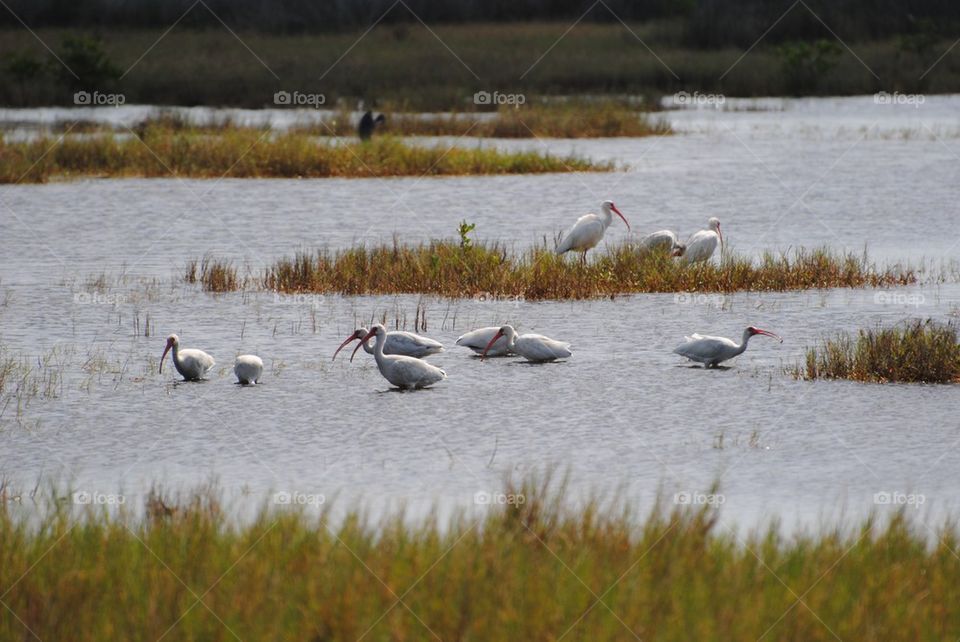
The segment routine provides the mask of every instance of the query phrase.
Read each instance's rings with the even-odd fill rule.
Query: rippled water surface
[[[591,302],[453,301],[407,297],[278,297],[266,292],[210,296],[178,281],[187,260],[209,254],[231,258],[251,272],[299,249],[453,236],[461,218],[477,223],[477,239],[503,241],[517,250],[550,237],[607,197],[615,199],[639,234],[668,226],[688,235],[717,215],[733,248],[744,253],[818,245],[867,252],[878,261],[950,262],[960,254],[957,208],[960,99],[930,96],[921,108],[874,105],[872,98],[766,102],[772,111],[665,111],[678,134],[660,138],[575,141],[458,141],[462,144],[544,149],[616,160],[628,168],[617,173],[504,177],[319,180],[98,180],[0,187],[0,344],[6,354],[29,362],[38,395],[6,400],[0,416],[0,474],[21,488],[49,478],[94,491],[140,495],[154,482],[183,488],[215,477],[225,489],[257,498],[277,489],[362,499],[370,505],[473,506],[475,493],[500,489],[504,478],[551,464],[568,470],[578,492],[622,490],[645,506],[659,493],[705,492],[719,480],[728,522],[753,526],[773,517],[804,524],[888,508],[874,504],[876,493],[923,494],[922,512],[933,520],[957,509],[960,388],[795,381],[782,371],[823,335],[916,317],[946,320],[957,314],[958,285],[923,285],[887,293],[860,290],[719,296],[643,295]],[[329,356],[358,320],[384,317],[412,325],[418,303],[426,306],[427,334],[444,342],[448,351],[431,358],[450,378],[430,391],[390,393],[369,356],[360,353],[353,364]],[[572,342],[575,356],[563,363],[533,366],[502,358],[481,363],[452,344],[464,330],[505,322]],[[691,369],[670,351],[685,335],[696,331],[735,337],[750,323],[784,335],[783,345],[760,337],[726,370]],[[172,332],[218,359],[215,375],[206,383],[178,384],[173,369],[155,372],[165,335]],[[262,387],[236,387],[229,367],[240,352],[261,354],[267,366]],[[7,110],[0,119],[21,123],[47,116]],[[616,242],[626,231],[615,224],[608,234]],[[90,284],[103,274],[103,290]]]

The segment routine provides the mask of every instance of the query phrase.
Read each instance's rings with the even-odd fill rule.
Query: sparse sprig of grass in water
[[[856,337],[846,334],[841,334],[807,350],[804,363],[796,365],[791,371],[795,377],[803,379],[847,379],[866,382],[901,382],[952,383],[960,381],[960,346],[957,342],[957,330],[953,324],[942,324],[929,320],[917,320],[895,327],[860,330]]]
[[[156,491],[148,497],[142,517],[132,500],[111,511],[99,504],[124,497],[85,493],[86,508],[41,496],[25,506],[0,501],[0,585],[8,587],[3,604],[13,616],[0,618],[0,640],[25,638],[88,640],[116,639],[119,630],[132,639],[225,640],[390,640],[552,640],[571,636],[584,640],[727,640],[786,639],[813,642],[854,639],[875,642],[954,640],[960,629],[960,567],[954,554],[960,534],[952,522],[932,533],[899,510],[882,522],[872,517],[853,525],[787,537],[774,527],[741,534],[717,526],[718,509],[707,504],[684,506],[664,500],[644,516],[622,501],[573,502],[553,485],[530,482],[505,486],[502,493],[479,491],[490,503],[443,521],[436,513],[415,519],[395,513],[373,523],[357,509],[335,520],[328,501],[314,514],[290,505],[266,505],[254,519],[235,524],[221,495],[207,489],[175,498]],[[796,603],[802,586],[804,608],[817,616],[789,613]],[[206,608],[196,607],[200,590]]]
[[[128,177],[155,177],[176,176],[201,178],[330,177],[371,177],[439,175],[517,174],[583,171],[613,171],[616,165],[609,162],[596,162],[576,156],[557,157],[534,151],[507,152],[489,148],[410,145],[395,137],[383,136],[364,143],[326,142],[304,133],[278,133],[231,127],[215,131],[147,126],[139,136],[108,133],[82,137],[65,136],[59,141],[43,138],[25,142],[0,142],[0,182],[44,182],[53,178],[69,178],[85,176]]]
[[[558,256],[544,245],[515,256],[498,244],[474,243],[466,248],[455,242],[436,241],[415,246],[392,245],[369,248],[357,247],[331,253],[299,254],[292,259],[280,260],[266,270],[260,285],[274,291],[361,294],[427,293],[450,297],[472,297],[480,294],[531,299],[582,299],[632,293],[687,292],[780,291],[812,288],[886,286],[916,282],[916,275],[908,268],[877,268],[860,255],[835,253],[825,249],[797,250],[789,254],[765,254],[758,262],[728,253],[721,263],[688,264],[661,253],[642,253],[627,244],[612,248],[585,266]]]

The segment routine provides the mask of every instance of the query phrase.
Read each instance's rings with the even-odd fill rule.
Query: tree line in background
[[[682,22],[679,45],[707,48],[729,46],[748,47],[776,22],[765,38],[768,42],[807,41],[830,37],[830,29],[846,40],[869,40],[910,33],[922,37],[956,35],[960,24],[960,4],[954,0],[805,0],[806,7],[794,6],[795,0],[602,0],[482,0],[333,0],[189,0],[6,0],[10,11],[0,10],[0,27],[21,27],[19,18],[32,28],[53,27],[165,28],[180,19],[180,25],[196,28],[221,27],[220,19],[232,28],[273,33],[297,33],[324,32],[364,28],[381,18],[387,24],[416,22],[418,18],[433,24],[475,22],[572,21],[586,14],[583,20],[600,22],[672,19]]]

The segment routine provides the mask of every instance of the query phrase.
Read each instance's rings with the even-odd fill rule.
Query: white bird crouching
[[[506,337],[508,350],[523,357],[529,361],[536,363],[547,362],[572,356],[569,343],[555,340],[539,334],[526,334],[518,336],[514,328],[510,325],[503,325],[488,344],[488,348],[493,346],[501,337]],[[487,356],[487,350],[484,350],[483,357]]]
[[[234,372],[240,384],[247,385],[254,385],[258,383],[263,369],[263,362],[258,356],[246,354],[237,357],[235,361]]]
[[[435,340],[414,333],[403,331],[391,331],[386,333],[386,343],[383,352],[388,355],[400,355],[421,358],[444,351],[443,345]],[[333,355],[333,360],[341,350],[354,340],[358,340],[368,334],[368,328],[361,327],[349,336],[338,348]],[[361,344],[368,354],[374,354],[374,349],[369,340]]]
[[[696,334],[686,337],[684,342],[675,348],[673,352],[695,362],[702,363],[708,368],[716,366],[722,362],[742,354],[747,348],[748,342],[751,337],[758,334],[772,337],[778,339],[782,344],[782,338],[771,332],[751,326],[744,330],[741,343],[738,344],[728,338]]]
[[[477,329],[467,333],[459,337],[456,342],[457,345],[469,348],[477,355],[483,354],[485,350],[488,357],[496,357],[509,356],[511,353],[508,346],[508,341],[506,337],[502,335],[491,345],[492,338],[499,332],[501,328],[492,326]]]

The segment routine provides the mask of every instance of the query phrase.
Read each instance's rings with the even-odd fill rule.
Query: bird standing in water
[[[372,136],[377,126],[383,124],[386,120],[384,114],[379,114],[375,119],[371,111],[367,111],[362,117],[358,126],[358,136],[363,141],[369,140]]]

